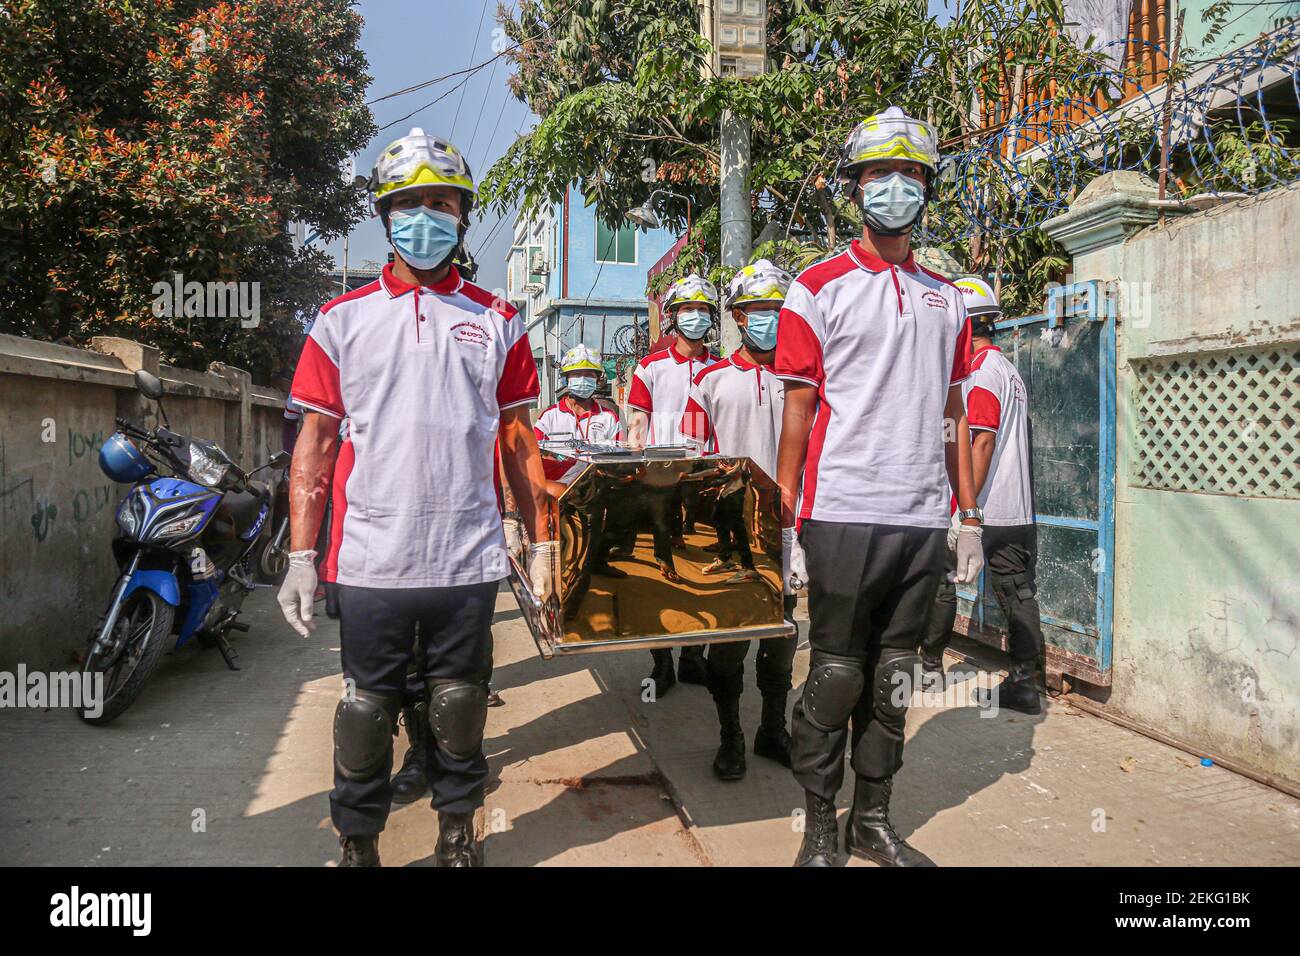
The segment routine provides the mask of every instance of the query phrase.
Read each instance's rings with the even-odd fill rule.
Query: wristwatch
[[[979,507],[974,507],[976,508],[960,510],[957,513],[959,521],[963,521],[970,518],[976,519],[982,527],[984,520],[984,515],[982,511]]]

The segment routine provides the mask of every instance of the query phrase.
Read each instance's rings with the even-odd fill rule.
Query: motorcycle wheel
[[[138,697],[157,666],[168,643],[174,614],[172,606],[150,590],[140,589],[128,598],[121,609],[117,626],[127,628],[126,646],[105,672],[88,650],[82,673],[104,672],[104,699],[99,714],[92,717],[84,707],[79,713],[84,722],[96,725],[107,724],[124,712]]]
[[[275,584],[282,583],[288,568],[288,548],[274,546],[273,541],[269,541],[260,549],[257,560],[257,573],[262,583]]]

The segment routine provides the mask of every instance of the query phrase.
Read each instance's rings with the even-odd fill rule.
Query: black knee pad
[[[811,655],[810,669],[803,693],[803,711],[809,722],[817,729],[828,732],[844,727],[858,702],[864,687],[864,662],[862,658],[835,654],[814,650]]]
[[[335,767],[348,779],[357,780],[368,779],[381,770],[391,751],[397,716],[401,706],[401,693],[356,689],[352,697],[341,700],[336,708],[334,724]]]
[[[482,680],[434,678],[427,682],[428,691],[429,723],[438,746],[450,757],[457,760],[468,760],[478,753],[482,742],[487,714],[487,692]]]
[[[882,650],[874,672],[874,702],[876,710],[884,715],[896,717],[906,712],[913,691],[918,685],[917,679],[921,665],[921,658],[916,652],[908,650],[887,648]]]

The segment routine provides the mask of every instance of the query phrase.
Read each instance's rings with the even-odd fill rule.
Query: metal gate
[[[1115,296],[1093,280],[1051,290],[1043,314],[1004,320],[996,324],[998,345],[1018,369],[1026,385],[1031,424],[1031,453],[1035,519],[1038,527],[1037,587],[1047,651],[1047,677],[1055,685],[1064,673],[1093,684],[1111,684],[1116,425],[1115,402],[1116,379]],[[959,589],[957,631],[1006,651],[1006,624],[985,575],[977,589]]]

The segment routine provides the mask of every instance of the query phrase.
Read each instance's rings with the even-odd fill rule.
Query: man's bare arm
[[[784,386],[784,406],[782,428],[778,452],[777,481],[781,491],[782,527],[792,527],[795,523],[795,511],[805,463],[810,435],[816,412],[818,398],[816,386],[788,380]]]
[[[541,457],[527,407],[518,406],[501,412],[499,433],[502,466],[530,540],[534,544],[552,539],[547,520],[548,515],[546,481]]]
[[[957,384],[950,386],[945,409],[945,463],[950,485],[954,490],[960,511],[977,507],[977,496],[973,475],[970,434],[961,385]],[[962,523],[979,524],[974,518],[966,519]]]
[[[290,472],[290,551],[311,550],[315,545],[329,496],[329,491],[339,440],[339,420],[323,413],[305,410],[302,429],[295,444]]]
[[[627,444],[633,448],[644,448],[648,433],[648,415],[642,410],[634,408],[629,411],[627,434]]]
[[[972,465],[974,489],[977,497],[983,491],[987,478],[996,444],[996,433],[985,429],[973,429],[972,450]]]

